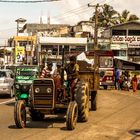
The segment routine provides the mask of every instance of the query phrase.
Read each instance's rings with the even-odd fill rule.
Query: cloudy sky
[[[36,3],[8,3],[0,2],[0,45],[5,43],[9,37],[16,35],[16,24],[15,20],[19,18],[25,18],[27,21],[27,23],[38,23],[40,22],[40,18],[42,15],[44,23],[47,22],[47,17],[50,16],[50,22],[52,23],[69,24],[73,25],[82,20],[88,20],[91,16],[94,10],[95,9],[87,6],[88,3],[93,4],[93,5],[98,3],[102,5],[103,4],[108,4],[112,6],[113,6],[113,8],[119,12],[121,12],[125,9],[130,10],[131,14],[135,14],[140,17],[140,4],[139,0],[62,0],[54,2]],[[18,1],[22,1],[24,0],[20,0]],[[25,0],[28,1],[30,0]]]

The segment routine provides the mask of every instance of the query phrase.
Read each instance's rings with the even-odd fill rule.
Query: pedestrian
[[[115,87],[118,91],[120,88],[120,69],[118,67],[115,72]]]
[[[128,75],[128,87],[130,90],[131,85],[131,81],[132,79],[129,73]]]
[[[137,88],[137,80],[136,73],[132,79],[132,87],[134,94],[136,92]]]

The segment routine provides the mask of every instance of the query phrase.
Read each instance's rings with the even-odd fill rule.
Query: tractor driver
[[[76,56],[71,56],[70,59],[70,63],[68,65],[67,64],[65,68],[67,75],[68,87],[72,88],[71,89],[71,93],[75,93],[73,91],[76,84],[79,78],[79,65],[78,65],[76,60]],[[72,95],[72,100],[74,96],[75,95]]]
[[[51,77],[51,74],[50,74],[52,70],[52,67],[53,65],[51,61],[48,61],[47,63],[47,67],[44,67],[41,74],[40,78],[47,78]]]

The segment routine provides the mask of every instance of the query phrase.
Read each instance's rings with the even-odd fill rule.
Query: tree
[[[98,26],[101,27],[106,27],[104,28],[111,26],[122,23],[130,21],[138,20],[139,18],[139,17],[133,14],[130,14],[130,11],[126,10],[127,9],[123,10],[121,14],[119,13],[115,10],[114,10],[112,6],[105,4],[102,6],[102,10],[100,10],[100,12],[98,8]],[[90,21],[95,21],[95,13],[93,13],[93,15],[90,19]]]
[[[122,23],[130,21],[138,20],[139,19],[136,15],[132,14],[130,14],[130,11],[129,11],[125,9],[125,11],[124,9],[120,15],[119,13],[118,20],[119,20],[118,23]]]
[[[112,6],[105,4],[102,6],[102,11],[97,10],[99,11],[98,14],[98,26],[101,27],[106,27],[111,26],[117,23],[118,13],[116,10],[114,10]],[[95,15],[94,13],[93,17],[90,18],[90,20],[95,21]]]

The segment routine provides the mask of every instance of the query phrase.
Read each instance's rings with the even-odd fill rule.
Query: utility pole
[[[98,3],[96,5],[92,5],[88,4],[88,7],[94,7],[95,9],[95,18],[94,33],[94,47],[93,45],[94,49],[94,81],[93,86],[94,84],[94,90],[91,94],[91,108],[92,110],[96,110],[96,108],[97,108],[95,104],[96,104],[97,96],[97,91],[99,88],[99,60],[97,50],[99,50],[98,45],[98,7],[100,7]]]

